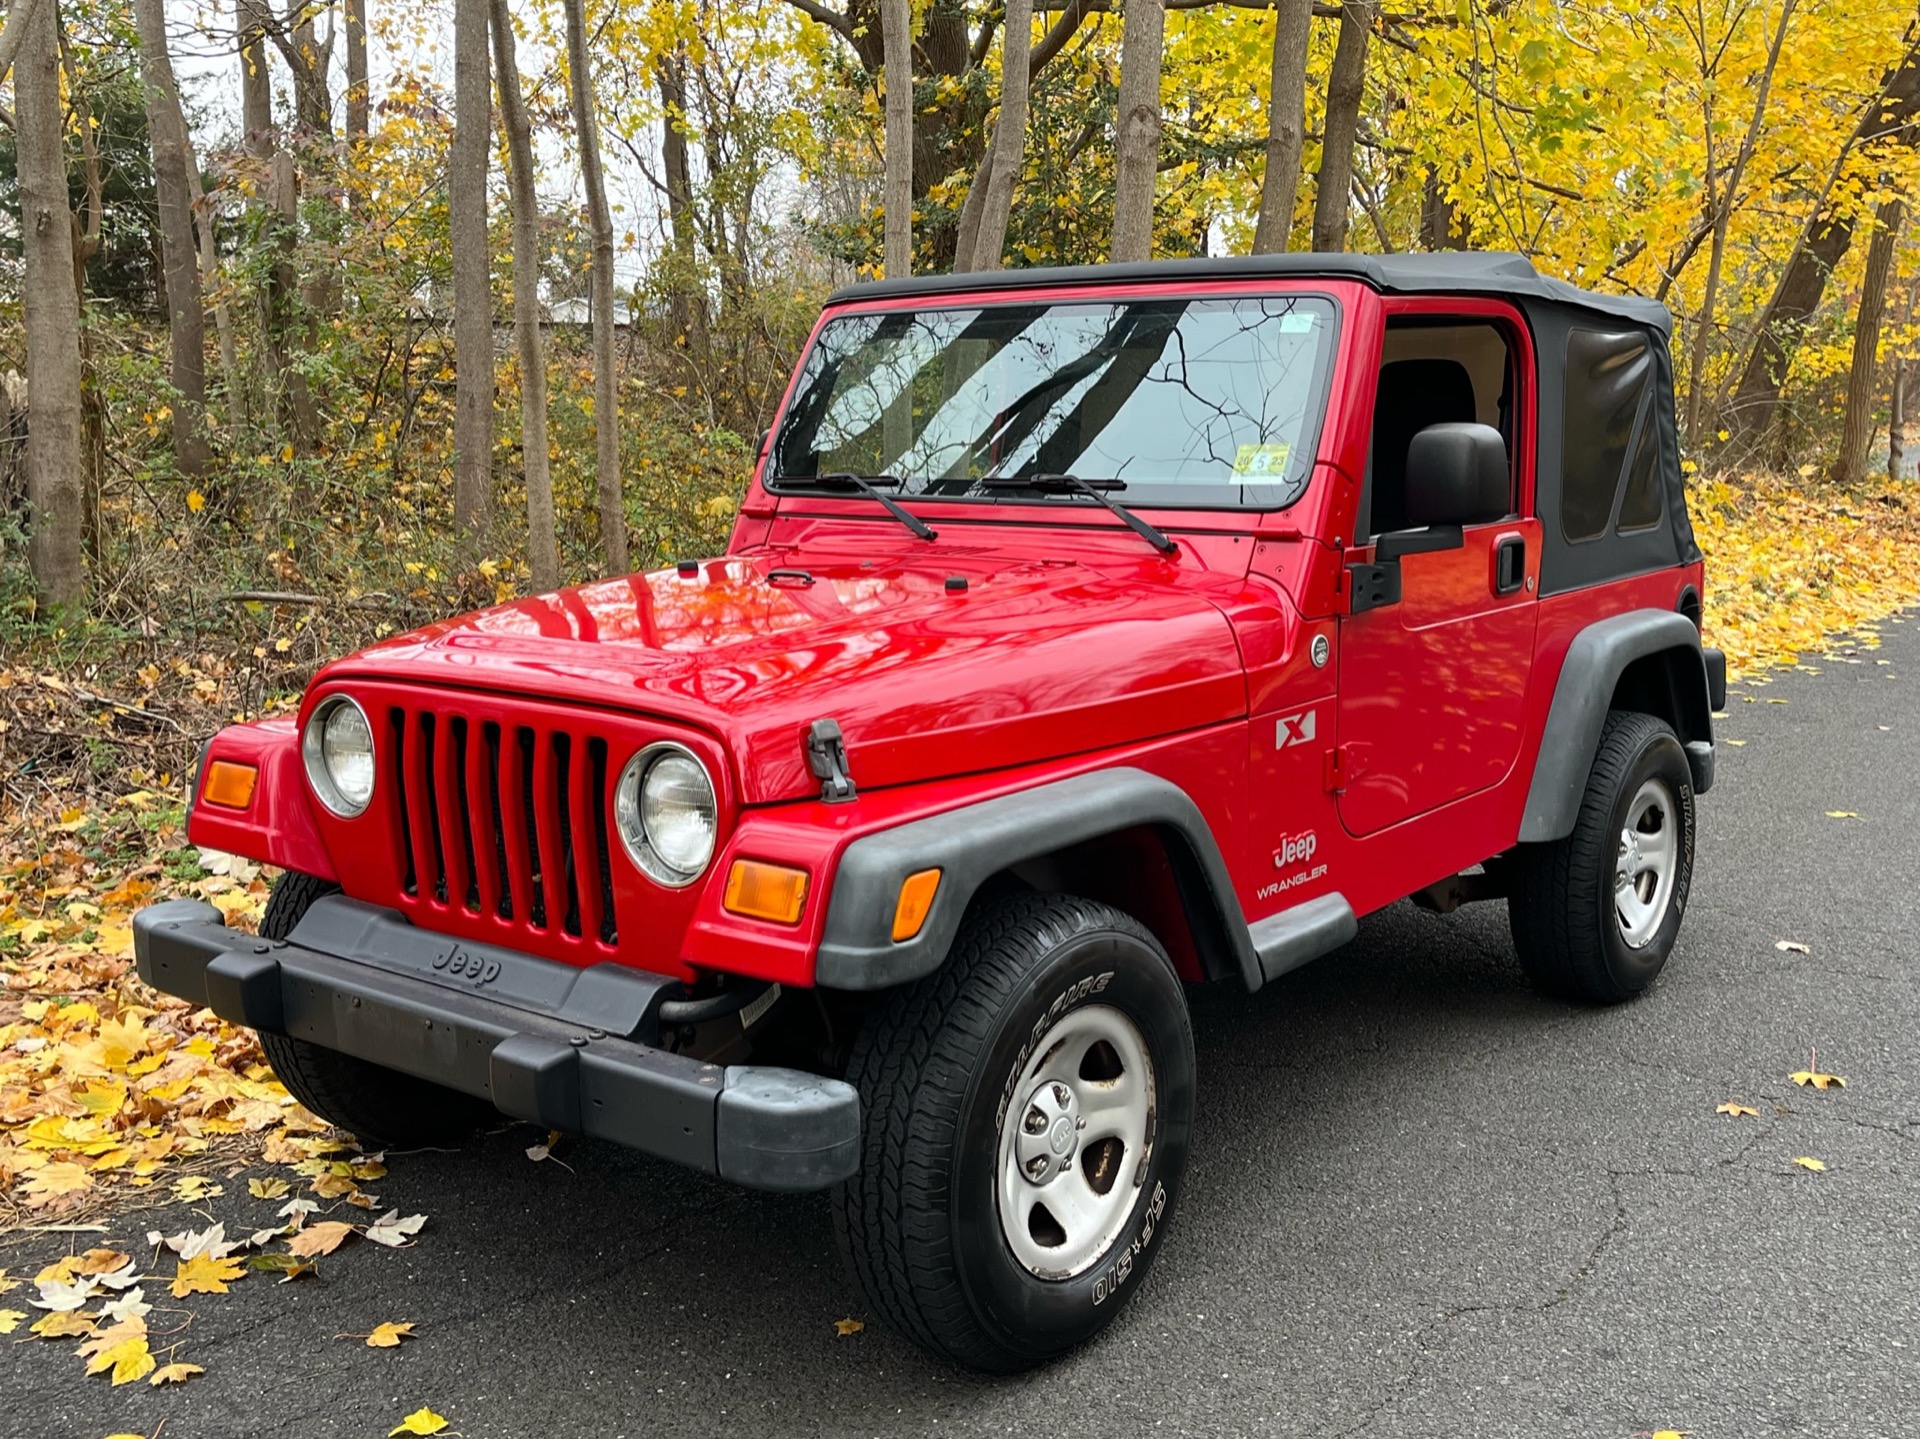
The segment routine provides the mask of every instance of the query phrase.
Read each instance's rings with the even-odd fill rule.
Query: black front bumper
[[[148,907],[134,919],[134,956],[141,976],[157,988],[205,1006],[232,1023],[299,1038],[487,1100],[511,1117],[603,1138],[761,1189],[812,1191],[850,1177],[858,1168],[860,1103],[851,1085],[789,1069],[707,1064],[656,1046],[658,1005],[677,991],[670,979],[610,963],[580,968],[417,929],[394,912],[335,896],[315,901],[287,941],[266,941],[227,929],[218,910],[195,900],[174,900]]]

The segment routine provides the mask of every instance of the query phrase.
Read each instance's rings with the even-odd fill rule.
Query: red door
[[[1345,784],[1338,803],[1343,827],[1356,836],[1369,835],[1500,783],[1519,753],[1522,709],[1533,660],[1540,526],[1531,516],[1534,370],[1528,336],[1516,313],[1494,302],[1389,301],[1368,488],[1373,538],[1403,515],[1404,447],[1418,427],[1447,420],[1478,420],[1503,430],[1514,465],[1514,513],[1500,522],[1466,528],[1463,548],[1404,556],[1400,601],[1342,618],[1339,652],[1338,736]]]

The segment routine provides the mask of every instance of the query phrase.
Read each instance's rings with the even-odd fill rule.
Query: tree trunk
[[[710,348],[706,299],[697,271],[695,221],[687,133],[687,92],[683,57],[662,55],[656,65],[663,112],[662,155],[673,255],[673,270],[669,284],[671,316],[677,340],[695,366],[704,368]]]
[[[367,138],[370,126],[370,95],[366,33],[366,0],[344,0],[342,19],[345,36],[348,85],[346,96],[346,123],[349,140],[359,141]]]
[[[621,474],[614,316],[614,239],[602,168],[584,16],[584,0],[565,0],[571,95],[592,232],[592,321],[595,380],[596,469],[600,526],[608,574],[622,575],[630,571]]]
[[[975,270],[998,270],[1002,264],[1014,189],[1024,169],[1024,142],[1027,122],[1032,15],[1032,0],[1008,0],[1003,37],[1002,89],[999,117],[995,125],[989,186],[983,202],[971,268]],[[1150,240],[1152,187],[1150,176],[1146,199]]]
[[[1853,343],[1841,447],[1831,478],[1836,483],[1853,484],[1864,478],[1867,450],[1873,430],[1873,409],[1877,394],[1878,347],[1891,279],[1892,264],[1904,215],[1903,200],[1896,195],[1880,204],[1869,246]]]
[[[170,380],[175,391],[171,427],[176,469],[184,476],[197,479],[206,469],[208,457],[204,425],[205,363],[204,311],[188,179],[188,138],[169,56],[162,0],[132,0],[146,90],[146,106],[153,157],[163,270],[169,314]]]
[[[319,421],[306,377],[291,355],[288,342],[300,319],[301,295],[292,260],[298,237],[298,177],[292,153],[281,149],[272,156],[268,195],[269,248],[273,256],[265,294],[263,320],[270,370],[280,392],[284,417],[296,455],[311,457],[318,449]]]
[[[1151,258],[1154,196],[1161,134],[1161,76],[1164,46],[1165,0],[1126,0],[1116,121],[1116,175],[1110,256],[1113,263],[1144,261]]]
[[[277,25],[271,32],[292,76],[296,122],[300,130],[311,136],[332,137],[331,97],[329,79],[334,32],[330,29],[324,46],[319,40],[316,22],[319,11],[331,5],[316,5],[300,0],[289,0],[289,19],[294,20],[290,32],[285,25]]]
[[[1304,148],[1306,69],[1313,9],[1312,0],[1276,0],[1276,24],[1272,56],[1268,138],[1259,214],[1252,246],[1253,253],[1278,253],[1287,250],[1297,196]]]
[[[978,240],[987,194],[990,189],[997,142],[997,132],[989,136],[987,147],[969,187],[958,218],[953,269],[956,273],[972,269],[973,258],[978,248]]]
[[[275,146],[272,81],[264,38],[271,21],[265,0],[237,0],[241,62],[243,138],[246,149],[257,158],[267,158]]]
[[[492,104],[488,41],[488,0],[455,0],[455,126],[449,157],[449,214],[453,271],[453,323],[456,366],[454,522],[464,545],[482,543],[492,523],[494,496],[492,463],[495,387],[487,200]]]
[[[202,295],[212,294],[226,402],[232,419],[245,423],[249,410],[247,389],[240,379],[236,343],[230,308],[224,296],[221,282],[214,211],[204,193],[197,160],[189,142],[185,154],[189,194],[195,220]]]
[[[1756,327],[1758,333],[1724,417],[1735,437],[1751,438],[1768,430],[1779,407],[1788,367],[1809,321],[1823,298],[1828,278],[1849,250],[1858,218],[1855,208],[1828,209],[1832,188],[1853,149],[1897,133],[1910,148],[1920,139],[1920,55],[1920,39],[1916,39],[1866,108],[1838,156],[1825,188]]]
[[[1904,476],[1906,451],[1905,434],[1908,418],[1908,394],[1911,381],[1909,361],[1897,359],[1893,362],[1889,404],[1889,454],[1887,475],[1890,480],[1899,480]]]
[[[1709,346],[1723,266],[1727,236],[1744,174],[1758,141],[1779,56],[1797,0],[1784,0],[1756,93],[1748,128],[1723,187],[1716,190],[1712,169],[1710,114],[1707,159],[1707,188],[1713,223],[1707,279],[1694,330],[1684,434],[1689,447],[1698,446],[1701,410]],[[1707,62],[1703,32],[1703,69]]]
[[[514,315],[520,373],[523,469],[527,499],[529,564],[534,588],[544,591],[559,587],[559,571],[548,447],[547,389],[540,318],[538,220],[529,120],[524,103],[516,58],[516,41],[506,0],[489,0],[502,127],[507,141],[509,192],[512,215],[512,266]]]
[[[1448,198],[1437,169],[1429,164],[1424,170],[1419,235],[1419,246],[1428,251],[1469,249],[1469,238],[1456,208]]]
[[[82,560],[83,492],[79,302],[74,279],[73,232],[62,143],[65,125],[60,86],[59,30],[53,0],[41,0],[26,17],[16,59],[15,88],[20,229],[25,271],[23,300],[30,412],[26,450],[27,494],[31,510],[30,567],[42,601],[55,614],[76,612],[85,600]]]
[[[884,276],[892,279],[912,274],[913,101],[910,0],[882,0],[881,23],[883,27],[885,106],[884,187]]]
[[[1354,153],[1360,112],[1365,90],[1367,44],[1378,0],[1346,0],[1342,6],[1337,43],[1327,85],[1321,161],[1317,177],[1311,248],[1318,253],[1344,251],[1349,225]]]

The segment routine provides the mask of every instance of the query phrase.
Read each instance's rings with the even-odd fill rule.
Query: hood
[[[1235,718],[1246,712],[1244,679],[1232,627],[1203,591],[1224,577],[1153,556],[1113,563],[973,554],[941,550],[862,559],[753,555],[604,581],[512,603],[391,639],[328,668],[327,679],[358,675],[530,695],[649,714],[707,729],[730,749],[745,804],[800,798],[819,791],[805,761],[804,736],[813,720],[832,717],[844,732],[854,781],[865,789],[1001,768],[1119,745]]]

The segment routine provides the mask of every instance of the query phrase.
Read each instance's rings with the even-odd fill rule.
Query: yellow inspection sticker
[[[1234,465],[1235,474],[1251,481],[1271,480],[1276,481],[1284,479],[1290,447],[1287,443],[1272,444],[1242,444],[1238,448]]]

